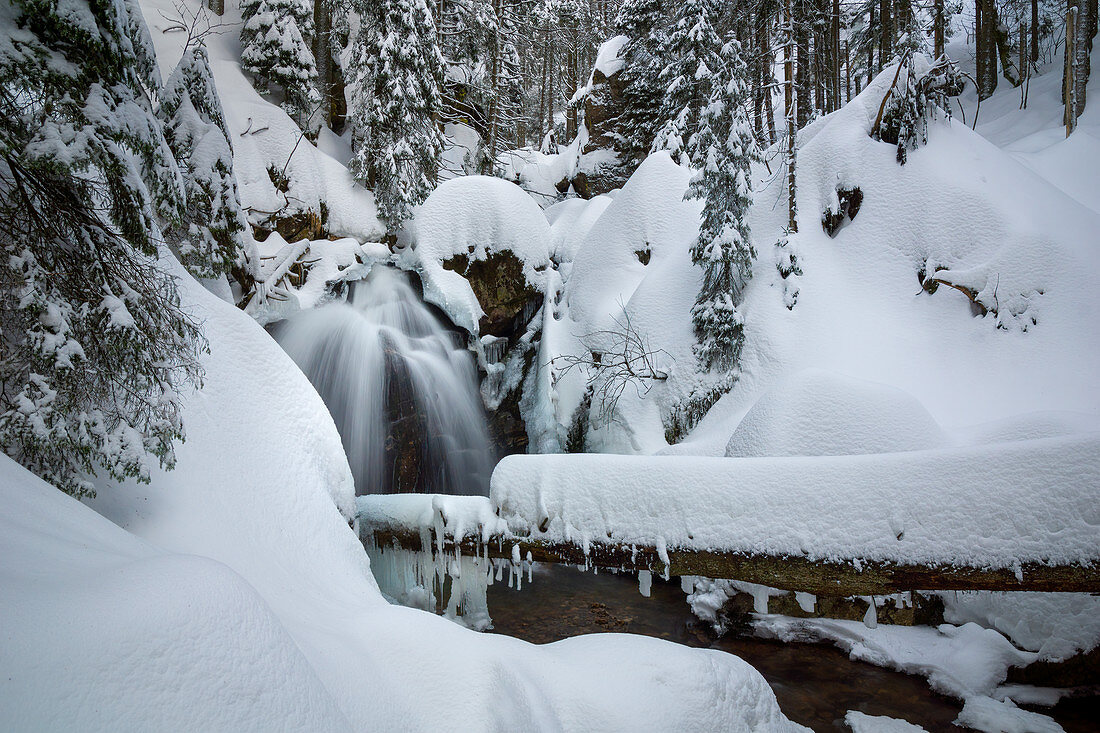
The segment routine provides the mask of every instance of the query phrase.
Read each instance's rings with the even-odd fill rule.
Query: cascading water
[[[472,353],[458,345],[455,333],[447,329],[416,293],[404,272],[377,265],[365,280],[352,283],[346,303],[334,303],[296,314],[277,329],[276,338],[312,382],[327,405],[341,436],[355,479],[357,494],[412,492],[459,494],[487,494],[492,461],[484,414],[477,388],[477,373]]]

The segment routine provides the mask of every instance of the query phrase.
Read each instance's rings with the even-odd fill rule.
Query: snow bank
[[[420,271],[423,277],[425,299],[443,309],[455,324],[476,335],[483,311],[467,280],[459,273],[444,269],[442,262],[459,255],[467,256],[471,260],[483,260],[492,254],[510,252],[520,260],[527,283],[543,292],[546,285],[546,271],[550,264],[550,229],[542,210],[520,187],[502,179],[484,176],[463,176],[442,183],[418,209],[412,227],[415,244],[406,250],[401,266]]]
[[[899,452],[944,447],[948,442],[940,427],[916,399],[896,388],[852,379],[818,370],[806,370],[774,387],[754,404],[739,424],[726,447],[726,456],[799,456],[850,455]]]
[[[701,549],[801,555],[813,559],[863,558],[904,563],[947,564],[1005,568],[1024,561],[1069,562],[1100,559],[1100,507],[1095,500],[1100,481],[1100,435],[1042,440],[992,446],[858,456],[724,459],[691,457],[557,456],[509,456],[496,466],[491,483],[491,499],[510,527],[547,527],[534,535],[584,542],[593,540]]]
[[[282,624],[250,584],[223,564],[201,557],[167,552],[136,538],[36,477],[0,453],[0,499],[6,508],[0,519],[0,611],[4,629],[0,645],[0,718],[10,730],[202,730],[206,731],[345,730],[352,729]]]
[[[1038,653],[1039,659],[1056,662],[1064,660],[1079,652],[1088,652],[1100,645],[1100,597],[1088,594],[1064,593],[984,593],[961,592],[941,594],[945,609],[945,620],[957,624],[975,622],[983,626],[996,629],[1008,637],[1018,646]]]

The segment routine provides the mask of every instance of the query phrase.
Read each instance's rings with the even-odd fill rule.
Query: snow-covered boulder
[[[919,401],[899,389],[819,370],[806,370],[772,388],[751,407],[734,432],[726,448],[726,455],[731,457],[852,455],[909,451],[943,447],[948,443],[943,431]]]
[[[550,229],[546,217],[533,199],[518,186],[502,179],[485,176],[462,176],[442,183],[420,207],[411,226],[415,242],[402,257],[402,266],[420,271],[424,284],[425,299],[443,309],[457,325],[476,335],[481,334],[481,326],[516,314],[533,293],[545,291],[547,270],[550,264]],[[470,275],[479,273],[495,281],[472,286]],[[501,272],[507,270],[507,282],[500,280]]]

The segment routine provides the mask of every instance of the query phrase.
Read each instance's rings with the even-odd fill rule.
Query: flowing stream
[[[334,303],[295,314],[276,330],[276,338],[314,385],[328,407],[341,436],[355,480],[357,494],[412,492],[455,494],[486,494],[493,462],[484,413],[477,387],[477,371],[473,356],[462,344],[460,335],[446,328],[438,316],[424,303],[404,272],[388,267],[375,267],[366,279],[351,284],[346,303]]]
[[[960,702],[931,691],[925,679],[849,659],[845,653],[829,645],[771,641],[733,634],[717,639],[692,616],[676,578],[667,583],[654,576],[649,599],[639,594],[637,577],[627,574],[580,572],[572,566],[544,564],[535,569],[534,583],[524,583],[518,592],[499,582],[488,587],[488,610],[493,620],[493,631],[537,643],[547,643],[582,634],[611,632],[643,634],[692,646],[717,649],[735,654],[756,668],[771,685],[782,711],[791,719],[821,733],[851,731],[843,721],[847,710],[858,710],[870,715],[896,717],[919,725],[931,733],[964,730],[952,724],[962,707]],[[1053,708],[1031,707],[1055,718],[1067,733],[1095,732],[1100,718],[1100,697],[1067,698]]]

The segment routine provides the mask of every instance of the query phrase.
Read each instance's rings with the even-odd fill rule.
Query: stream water
[[[405,273],[389,267],[375,267],[366,279],[351,284],[347,300],[298,313],[279,326],[274,334],[285,351],[295,360],[323,398],[340,433],[355,478],[357,494],[408,492],[455,494],[487,494],[492,459],[473,355],[422,300]]]
[[[827,645],[788,643],[733,636],[717,639],[691,615],[677,580],[667,583],[654,577],[649,599],[640,595],[635,576],[582,572],[572,567],[542,564],[535,572],[534,582],[517,592],[498,582],[488,588],[488,604],[495,632],[537,643],[546,643],[581,634],[610,632],[637,633],[693,646],[720,649],[739,656],[757,669],[769,682],[785,715],[817,731],[850,731],[842,721],[849,710],[904,719],[931,732],[961,730],[952,724],[962,707],[958,701],[933,693],[924,679],[849,659],[844,652]],[[1070,733],[1100,731],[1100,699],[1066,700],[1053,709],[1035,709],[1052,716]]]

